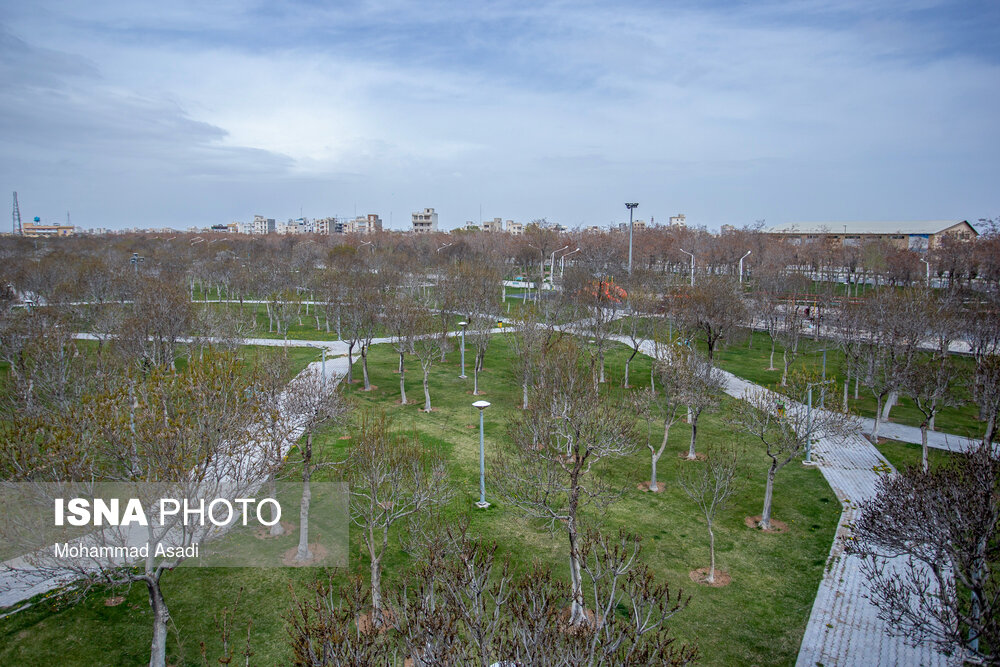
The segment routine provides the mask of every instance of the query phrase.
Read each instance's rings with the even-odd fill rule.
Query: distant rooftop
[[[935,234],[968,221],[962,220],[939,220],[935,221],[887,221],[791,222],[768,228],[767,233],[802,234],[849,234],[853,235],[868,234]]]

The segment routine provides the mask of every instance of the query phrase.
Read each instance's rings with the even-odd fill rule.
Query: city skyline
[[[387,229],[406,229],[412,212],[434,206],[445,230],[496,217],[524,221],[544,217],[572,228],[628,221],[624,201],[638,201],[637,218],[662,221],[683,211],[692,225],[751,224],[755,221],[975,219],[997,215],[992,163],[1000,138],[991,114],[998,101],[1000,10],[991,3],[913,3],[670,3],[589,4],[503,3],[470,8],[456,3],[360,3],[331,9],[307,3],[248,4],[58,3],[7,4],[0,26],[1,78],[8,91],[0,102],[0,181],[20,195],[22,216],[59,224],[71,210],[73,223],[85,227],[189,227],[252,219],[258,213],[277,218],[380,213]]]

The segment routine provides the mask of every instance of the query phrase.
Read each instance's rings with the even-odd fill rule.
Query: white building
[[[432,233],[438,231],[438,215],[433,208],[426,208],[422,211],[412,213],[412,231],[415,233]]]
[[[524,234],[524,227],[522,223],[509,220],[507,222],[507,232],[512,235],[519,236]]]
[[[255,214],[253,222],[237,222],[237,232],[243,234],[266,234],[275,232],[275,220],[263,217]]]
[[[685,214],[681,213],[677,215],[669,217],[669,226],[686,227],[686,218]]]

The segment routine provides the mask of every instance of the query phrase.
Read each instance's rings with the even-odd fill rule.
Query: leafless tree
[[[693,349],[686,352],[677,352],[682,358],[678,361],[684,365],[681,389],[681,396],[688,409],[688,418],[691,428],[691,438],[687,458],[693,461],[696,457],[696,447],[698,420],[704,411],[713,409],[719,405],[726,384],[722,372],[715,368],[710,361]]]
[[[716,515],[725,508],[732,495],[737,489],[736,475],[738,468],[738,456],[735,448],[716,447],[709,450],[704,465],[694,466],[687,466],[679,472],[678,482],[685,493],[699,508],[706,520],[709,537],[710,563],[709,570],[706,580],[709,584],[715,584],[715,536],[713,526]]]
[[[862,503],[849,550],[862,558],[862,570],[869,583],[871,598],[890,631],[904,637],[912,645],[929,644],[970,664],[1000,664],[1000,614],[996,606],[1000,597],[1000,582],[994,570],[1000,556],[1000,494],[1000,459],[992,448],[985,445],[930,470],[910,468],[897,475],[882,476],[875,497]]]
[[[371,607],[371,622],[373,627],[380,628],[386,622],[381,582],[383,557],[388,546],[390,531],[394,525],[412,515],[447,500],[449,496],[447,476],[443,462],[435,460],[421,448],[418,442],[407,439],[391,431],[387,418],[382,413],[364,413],[359,426],[358,441],[350,451],[347,464],[351,487],[351,519],[362,532],[362,538],[370,559]]]
[[[412,347],[417,322],[420,314],[418,305],[414,303],[412,296],[405,294],[397,294],[394,298],[388,299],[385,308],[385,319],[388,332],[392,340],[393,347],[399,356],[398,371],[400,378],[400,402],[403,406],[408,404],[405,387],[405,355]]]
[[[758,525],[761,529],[770,530],[775,475],[803,451],[810,439],[818,437],[836,437],[847,433],[856,426],[849,414],[830,410],[812,410],[811,415],[804,405],[788,401],[782,396],[764,388],[748,389],[734,407],[733,418],[738,428],[750,436],[762,446],[770,462],[768,466],[762,515]],[[793,395],[804,395],[804,385],[811,378],[794,375],[789,379]],[[779,410],[778,403],[789,402],[787,409]]]
[[[549,350],[539,374],[546,380],[534,386],[529,408],[511,422],[509,427],[514,449],[501,451],[493,468],[493,478],[501,496],[531,516],[549,522],[552,527],[564,526],[569,540],[570,577],[574,600],[568,622],[572,626],[587,625],[580,552],[580,510],[589,504],[601,509],[620,496],[620,490],[612,489],[603,477],[602,461],[626,456],[635,450],[634,420],[595,391],[587,379],[587,370],[581,362],[579,349],[572,339],[565,339]]]
[[[423,374],[424,406],[423,410],[428,413],[432,410],[429,386],[429,372],[445,345],[445,341],[434,331],[433,320],[428,314],[424,313],[418,319],[415,330],[415,335],[413,341],[413,349],[420,362]]]
[[[718,347],[719,343],[735,335],[748,321],[748,315],[743,297],[736,283],[723,277],[705,277],[693,288],[677,289],[668,296],[666,303],[668,315],[690,332],[700,332],[705,339],[709,361],[714,362],[714,355]]]
[[[935,417],[942,408],[957,404],[950,387],[954,371],[949,365],[947,353],[936,352],[931,358],[916,360],[912,362],[904,379],[903,391],[910,396],[923,417],[920,427],[922,446],[922,464],[925,472],[928,468],[928,431],[932,426]]]

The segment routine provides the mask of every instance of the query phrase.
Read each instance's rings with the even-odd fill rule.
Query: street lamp
[[[134,252],[129,262],[133,265],[136,275],[138,271],[138,264],[144,261],[144,256],[139,256],[137,252]]]
[[[374,246],[373,242],[369,241],[364,241],[366,242],[362,242],[359,246],[359,249],[364,246],[367,245],[372,245],[371,252],[374,253]]]
[[[929,289],[930,273],[929,262],[923,258],[917,258],[925,264],[926,273],[925,284]]]
[[[682,249],[680,249],[681,252],[686,254],[691,257],[690,270],[690,283],[691,287],[695,287],[695,258],[694,254]]]
[[[633,255],[633,211],[638,205],[638,203],[627,203],[625,204],[629,211],[630,216],[629,227],[629,244],[628,267],[628,274],[632,275]]]
[[[560,257],[560,280],[562,280],[564,272],[564,266],[566,257],[580,251],[580,248],[576,248],[576,249],[570,252],[565,254]]]
[[[490,505],[485,499],[485,465],[484,442],[484,419],[483,414],[485,409],[491,405],[489,402],[480,400],[473,403],[472,405],[479,410],[480,420],[480,499],[476,504],[477,508],[482,509],[487,509]]]
[[[465,332],[468,325],[468,321],[462,321],[458,323],[461,328],[461,374],[459,377],[464,380],[467,377],[465,373],[465,363],[464,359],[465,345]]]
[[[440,252],[440,250],[441,250],[454,244],[452,243],[447,243],[436,249],[436,252]]]
[[[554,286],[554,268],[555,266],[554,261],[556,253],[563,251],[571,246],[567,245],[552,252],[550,262],[550,283]]]
[[[752,251],[748,251],[739,259],[739,283],[743,283],[743,263],[745,258],[750,255]]]

